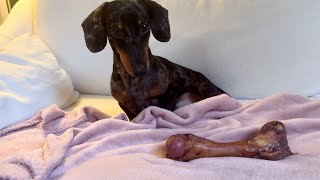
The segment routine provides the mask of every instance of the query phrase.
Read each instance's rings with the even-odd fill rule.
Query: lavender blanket
[[[0,179],[320,179],[320,101],[313,101],[302,96],[291,94],[278,94],[264,99],[255,101],[244,105],[225,95],[210,98],[182,108],[172,112],[155,107],[149,107],[131,122],[126,121],[125,116],[121,115],[111,118],[92,107],[83,107],[81,111],[65,112],[54,105],[38,113],[31,119],[9,127],[0,131]],[[198,159],[188,162],[180,162],[166,159],[164,145],[165,141],[170,135],[178,133],[191,133],[220,142],[236,141],[247,138],[258,131],[263,124],[276,120],[283,122],[287,128],[289,145],[294,153],[299,153],[278,161],[272,161],[256,159],[232,157],[206,158]]]

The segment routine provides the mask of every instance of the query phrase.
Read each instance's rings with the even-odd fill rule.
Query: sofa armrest
[[[6,19],[0,27],[0,49],[4,46],[10,41],[24,33],[32,33],[33,31],[33,0],[21,0],[16,3],[16,4],[12,9]]]

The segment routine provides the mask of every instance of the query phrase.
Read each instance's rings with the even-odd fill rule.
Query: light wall
[[[15,5],[18,0],[0,0],[0,23],[1,25],[3,21],[4,21],[12,7]]]
[[[8,8],[12,8],[18,0],[6,0],[10,3],[7,4],[10,4],[11,7]]]
[[[8,14],[8,10],[6,2],[6,0],[0,0],[0,24],[2,24],[2,23],[7,16]]]

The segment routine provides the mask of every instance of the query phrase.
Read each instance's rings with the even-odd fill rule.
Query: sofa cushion
[[[112,52],[108,46],[103,52],[93,54],[87,49],[85,43],[81,24],[88,14],[101,4],[103,1],[93,0],[35,0],[35,17],[34,31],[48,46],[56,56],[60,64],[70,76],[76,89],[81,93],[96,94],[110,94],[109,81],[111,74],[113,61]]]
[[[150,46],[153,54],[159,55],[179,64],[201,72],[217,85],[236,98],[262,98],[277,92],[293,92],[305,95],[313,95],[320,91],[320,66],[319,55],[320,37],[318,33],[320,29],[320,20],[319,11],[320,1],[307,0],[303,1],[295,0],[270,0],[266,1],[250,0],[232,0],[228,1],[214,0],[155,0],[169,10],[172,38],[168,43],[160,43],[151,37]],[[69,73],[77,90],[84,93],[103,94],[110,94],[109,80],[112,69],[112,52],[109,45],[101,52],[93,54],[86,48],[81,27],[82,21],[97,7],[101,4],[104,0],[35,0],[35,33],[43,39],[55,54],[62,67]]]
[[[40,39],[34,35],[28,33],[22,35],[10,42],[2,49],[0,47],[0,129],[15,123],[29,118],[42,109],[50,105],[55,104],[62,108],[69,106],[77,100],[78,96],[78,92],[74,91],[71,80],[64,70],[59,66],[55,57]]]

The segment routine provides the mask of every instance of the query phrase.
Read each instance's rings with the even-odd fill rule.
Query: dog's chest
[[[150,75],[146,74],[145,76],[137,78],[129,76],[119,76],[121,75],[115,76],[113,74],[111,81],[111,88],[112,94],[119,102],[125,106],[134,107],[138,107],[142,109],[152,105],[159,106],[158,98],[168,89],[169,80],[165,78],[161,78],[161,73],[154,73]]]

